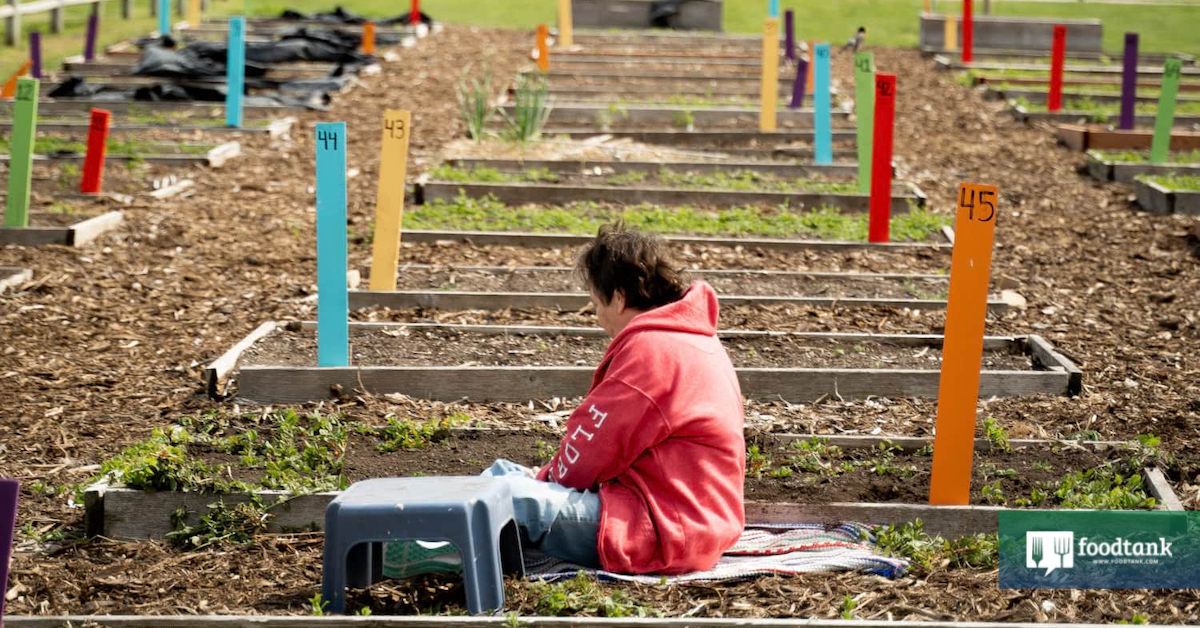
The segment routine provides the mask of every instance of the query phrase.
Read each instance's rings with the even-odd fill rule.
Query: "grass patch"
[[[1106,161],[1126,163],[1149,163],[1149,151],[1108,151],[1094,150],[1089,152],[1099,159]],[[1191,164],[1200,164],[1200,149],[1186,152],[1174,152],[1168,154],[1168,163]]]
[[[1200,176],[1162,175],[1141,175],[1140,179],[1150,181],[1162,186],[1170,190],[1175,191],[1200,192]]]
[[[829,240],[866,241],[869,217],[865,214],[844,214],[835,209],[794,210],[786,207],[767,208],[750,206],[710,210],[689,206],[665,207],[647,204],[617,208],[601,206],[593,202],[575,203],[559,207],[510,207],[489,198],[475,199],[462,195],[451,201],[438,200],[407,211],[406,226],[415,229],[493,230],[562,233],[593,235],[600,226],[622,218],[631,227],[658,234],[730,236],[807,237]],[[951,217],[934,213],[926,209],[911,207],[909,213],[892,216],[891,235],[894,241],[925,241],[952,221]]]

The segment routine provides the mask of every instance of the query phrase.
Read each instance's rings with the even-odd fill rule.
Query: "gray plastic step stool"
[[[466,598],[469,611],[474,614],[500,610],[505,603],[503,573],[525,574],[510,487],[500,478],[471,476],[372,479],[355,483],[328,505],[326,511],[322,595],[333,613],[345,613],[345,586],[364,588],[382,579],[383,543],[402,540],[449,541],[461,550]]]

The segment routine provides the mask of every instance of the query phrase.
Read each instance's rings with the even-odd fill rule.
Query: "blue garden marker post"
[[[241,127],[243,120],[243,102],[245,63],[245,17],[231,17],[229,21],[227,68],[226,127]]]
[[[165,37],[171,35],[170,14],[170,0],[157,0],[158,4],[158,10],[159,32],[161,36]]]
[[[780,16],[780,4],[779,0],[769,0],[769,4],[768,17],[777,18]]]
[[[814,127],[815,131],[814,138],[815,163],[819,165],[831,164],[833,160],[832,150],[830,73],[830,45],[826,43],[815,45],[815,85],[814,104],[815,110]]]
[[[14,479],[0,479],[0,591],[7,591],[8,573],[14,538],[19,492],[19,482]],[[5,604],[5,595],[0,592],[0,624],[2,624]]]
[[[349,365],[347,266],[347,248],[346,124],[342,122],[316,124],[316,177],[318,320],[318,367],[343,367]]]

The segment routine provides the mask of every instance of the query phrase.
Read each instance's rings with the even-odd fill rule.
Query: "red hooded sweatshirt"
[[[555,457],[540,472],[537,478],[581,490],[598,490],[602,505],[597,549],[603,569],[616,572],[674,574],[709,569],[739,537],[744,527],[743,489],[745,461],[743,400],[735,371],[716,333],[719,303],[711,286],[698,281],[676,302],[639,314],[613,339],[596,371],[587,397],[568,420],[566,434]]]

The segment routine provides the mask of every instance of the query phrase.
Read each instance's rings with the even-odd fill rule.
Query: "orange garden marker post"
[[[375,53],[375,35],[376,28],[374,22],[369,21],[363,24],[362,52],[365,54],[372,55]]]
[[[778,17],[769,17],[764,19],[762,50],[762,61],[760,99],[760,120],[759,127],[761,132],[773,132],[777,128],[778,76],[779,46],[779,32],[780,22]]]
[[[806,83],[805,87],[808,94],[815,94],[815,69],[816,65],[815,48],[817,44],[817,40],[811,40],[808,50],[809,62],[807,70]]]
[[[411,111],[387,109],[385,113],[381,144],[381,162],[377,187],[377,197],[372,262],[369,285],[372,291],[395,290],[397,282],[396,278],[405,194],[405,182],[408,150],[411,131]]]
[[[896,76],[889,74],[875,74],[873,139],[869,205],[869,243],[888,243],[890,236],[890,224],[893,142],[896,81]]]
[[[1051,67],[1049,91],[1047,99],[1047,111],[1056,112],[1061,110],[1062,104],[1063,73],[1065,61],[1066,27],[1062,25],[1054,25],[1053,30]]]
[[[559,38],[558,45],[564,48],[569,48],[573,46],[573,23],[572,0],[558,0],[558,18]]]
[[[538,67],[541,72],[549,72],[549,54],[547,42],[548,34],[548,28],[546,24],[539,24],[537,27],[536,40],[538,56],[537,63]]]
[[[935,505],[968,505],[969,498],[978,396],[994,231],[997,213],[998,188],[991,185],[962,183],[959,188],[958,205],[955,225],[956,235],[952,256],[949,296],[943,350],[929,503]]]
[[[32,60],[27,60],[17,71],[10,76],[0,89],[0,98],[10,99],[15,97],[18,79],[28,73],[32,66]]]
[[[81,194],[98,194],[101,189],[106,152],[106,144],[109,133],[111,117],[111,111],[93,108],[91,113],[87,146],[80,187]]]

